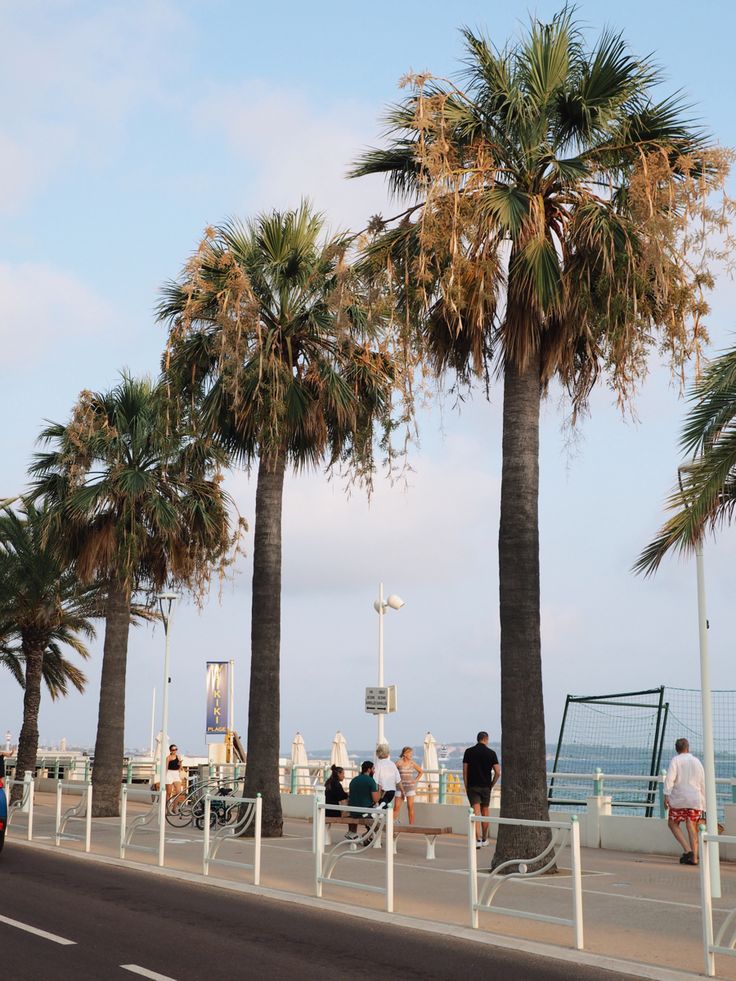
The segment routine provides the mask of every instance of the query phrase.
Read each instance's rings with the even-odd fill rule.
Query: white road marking
[[[62,945],[75,945],[76,942],[59,936],[13,919],[0,915],[0,922],[12,926],[56,943]]]
[[[129,964],[127,965],[120,965],[121,968],[130,972],[149,979],[152,981],[176,981],[170,977],[147,969],[134,964]]]

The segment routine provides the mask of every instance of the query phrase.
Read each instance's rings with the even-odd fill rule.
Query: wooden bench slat
[[[452,827],[425,827],[413,825],[398,825],[394,824],[394,833],[403,833],[433,835],[452,834]],[[372,822],[374,815],[369,813],[369,817],[363,817],[359,815],[339,817],[325,817],[325,824],[359,824],[368,821]]]

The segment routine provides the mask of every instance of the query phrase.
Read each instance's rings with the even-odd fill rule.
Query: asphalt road
[[[104,981],[139,977],[180,981],[215,981],[219,979],[353,981],[400,978],[404,981],[445,981],[449,979],[488,978],[505,981],[614,981],[618,974],[407,930],[349,917],[169,879],[19,847],[6,847],[0,859],[0,881],[3,887],[0,908],[0,981]]]

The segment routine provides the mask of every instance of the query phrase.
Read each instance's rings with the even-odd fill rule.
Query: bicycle
[[[234,821],[238,812],[238,803],[229,804],[225,801],[216,798],[231,796],[234,788],[228,787],[219,787],[210,803],[210,814],[209,823],[211,829],[217,824],[224,826]],[[199,830],[204,830],[205,818],[204,794],[194,806],[194,823]]]

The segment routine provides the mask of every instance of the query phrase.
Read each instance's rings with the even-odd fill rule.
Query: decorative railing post
[[[447,771],[443,765],[440,769],[439,778],[439,803],[442,804],[446,803],[447,789]]]
[[[595,772],[594,783],[594,796],[599,797],[603,796],[603,773],[600,768],[596,768]]]

